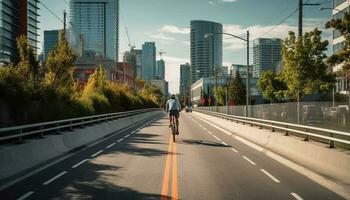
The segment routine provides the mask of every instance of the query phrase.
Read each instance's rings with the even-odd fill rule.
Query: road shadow
[[[184,140],[179,140],[176,142],[180,144],[191,145],[203,145],[213,147],[232,147],[229,145],[223,145],[225,144],[210,141],[198,140],[194,140],[182,139]]]
[[[35,199],[69,200],[72,199],[101,199],[106,200],[113,199],[126,199],[157,200],[162,199],[160,194],[143,193],[132,188],[118,185],[118,179],[122,179],[116,174],[120,173],[118,171],[122,169],[121,167],[101,164],[91,162],[85,165],[84,170],[76,169],[70,172],[64,177],[60,179],[60,185],[66,186],[62,188],[54,188],[57,186],[53,184],[50,188],[45,188],[46,191],[41,192],[39,195],[35,196]]]

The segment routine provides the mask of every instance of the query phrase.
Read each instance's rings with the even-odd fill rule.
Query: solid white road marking
[[[113,143],[111,144],[106,147],[107,149],[115,145],[117,143]]]
[[[265,149],[261,147],[243,138],[238,136],[234,136],[235,139],[245,144],[258,151],[262,152],[262,151]]]
[[[47,181],[43,183],[43,185],[47,185],[60,177],[67,173],[67,171],[64,171],[59,174],[55,176]]]
[[[292,196],[296,198],[295,199],[299,200],[303,200],[303,198],[301,198],[298,194],[294,193],[291,193]]]
[[[119,143],[124,140],[123,137],[121,140],[120,138],[117,142]]]
[[[23,200],[30,196],[35,192],[31,191],[29,192],[27,192],[27,193],[23,195],[19,198],[16,200]]]
[[[265,170],[264,169],[260,169],[262,172],[274,181],[278,183],[280,183],[280,181],[269,173]]]
[[[245,156],[243,156],[243,158],[253,165],[255,165],[257,164]]]
[[[238,153],[238,151],[233,148],[230,149],[236,153]]]
[[[103,150],[101,150],[97,152],[90,157],[94,157],[103,152]]]
[[[86,160],[83,160],[80,162],[72,166],[72,168],[75,168],[88,161],[90,160],[88,159],[84,159]]]

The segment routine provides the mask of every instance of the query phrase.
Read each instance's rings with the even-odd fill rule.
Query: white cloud
[[[181,28],[174,25],[164,25],[163,27],[158,30],[161,32],[171,33],[184,34],[188,34],[190,33],[190,29],[188,28]]]
[[[183,41],[181,42],[187,46],[190,46],[190,42],[186,41]]]
[[[164,34],[160,33],[155,34],[147,33],[146,34],[147,36],[151,38],[163,40],[170,41],[174,41],[175,39],[176,38],[165,36]]]
[[[222,2],[233,3],[233,2],[237,2],[239,0],[222,0]]]
[[[208,1],[209,4],[213,6],[215,5],[215,2],[213,1]]]

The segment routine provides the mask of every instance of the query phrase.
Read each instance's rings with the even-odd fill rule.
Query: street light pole
[[[249,100],[250,94],[250,89],[249,72],[249,30],[247,30],[247,60],[246,77],[246,117],[249,117],[248,113],[249,109],[248,108],[250,104]]]
[[[239,39],[246,42],[247,44],[247,67],[246,84],[246,110],[245,108],[246,116],[247,118],[248,114],[248,107],[250,103],[250,96],[249,73],[249,31],[247,31],[247,36],[248,37],[244,38],[228,33],[219,32],[217,33],[209,33],[205,35],[205,38],[209,38],[207,37],[212,36],[218,34],[224,35],[228,35],[235,38]]]

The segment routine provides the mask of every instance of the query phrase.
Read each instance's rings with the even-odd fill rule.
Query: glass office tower
[[[32,46],[36,54],[37,51],[38,33],[38,10],[39,10],[38,6],[39,0],[0,0],[0,62],[4,64],[5,63],[9,63],[18,61],[18,56],[16,44],[16,38],[21,35],[26,35],[28,39],[28,43]]]
[[[81,51],[88,52],[106,57],[106,58],[118,61],[118,53],[119,37],[118,33],[119,29],[119,0],[71,0],[70,3],[71,33],[70,40],[71,45],[79,52]]]
[[[222,51],[223,53],[222,44],[222,34],[216,34],[207,38],[205,36],[206,34],[211,33],[223,33],[223,26],[218,23],[207,21],[202,21],[196,20],[191,22],[191,64],[192,84],[198,80],[203,77],[215,76],[215,69],[222,67]]]
[[[153,42],[145,42],[142,46],[142,52],[141,71],[141,76],[143,80],[148,81],[152,80],[155,77],[156,73],[156,50],[155,43]]]

